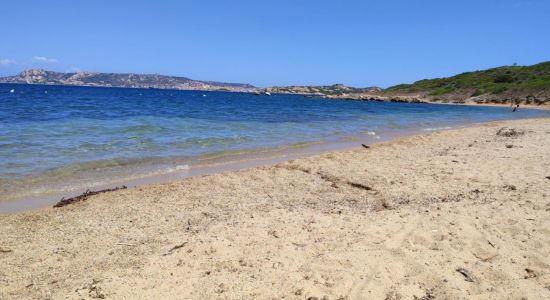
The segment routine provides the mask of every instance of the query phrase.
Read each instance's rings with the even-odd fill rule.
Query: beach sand
[[[138,299],[416,299],[550,299],[550,118],[488,123],[477,127],[429,133],[344,151],[337,151],[258,168],[190,178],[176,182],[145,186],[96,195],[84,201],[61,208],[48,208],[0,216],[0,299],[79,299],[83,298]],[[520,134],[496,135],[502,127],[515,128]]]

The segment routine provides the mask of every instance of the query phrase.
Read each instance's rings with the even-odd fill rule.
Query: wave
[[[195,137],[187,138],[183,140],[170,143],[172,147],[183,149],[189,148],[195,146],[206,147],[216,145],[225,145],[238,144],[243,142],[250,141],[250,138],[246,136],[234,136],[232,137]]]
[[[454,128],[451,126],[447,126],[443,127],[438,127],[430,128],[430,127],[422,129],[425,131],[433,131],[444,130],[448,130]]]

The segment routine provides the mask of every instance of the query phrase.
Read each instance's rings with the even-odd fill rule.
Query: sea
[[[7,212],[49,205],[63,197],[75,196],[83,191],[125,185],[130,186],[271,163],[319,152],[374,143],[404,135],[440,130],[446,130],[496,120],[542,117],[548,115],[547,111],[521,108],[512,114],[510,107],[498,107],[341,100],[331,100],[294,95],[276,94],[269,96],[244,93],[143,89],[0,84],[0,212]]]

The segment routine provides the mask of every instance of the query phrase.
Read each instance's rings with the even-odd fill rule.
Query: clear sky
[[[427,78],[447,76],[462,72],[516,63],[526,65],[550,60],[550,0],[407,0],[318,1],[282,0],[273,1],[209,0],[180,1],[98,0],[82,1],[2,0],[1,7],[0,75],[13,75],[31,66],[60,71],[80,70],[87,71],[153,73],[186,76],[194,79],[249,83],[259,86],[301,84],[325,84],[342,83],[354,86],[385,86]]]

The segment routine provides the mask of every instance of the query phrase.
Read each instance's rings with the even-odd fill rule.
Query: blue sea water
[[[37,180],[42,173],[46,177],[58,176],[67,183],[83,169],[104,170],[127,167],[144,162],[175,160],[180,164],[199,156],[311,142],[331,142],[363,134],[372,137],[382,136],[403,130],[426,130],[495,120],[547,116],[545,111],[524,109],[512,114],[508,107],[493,107],[394,103],[362,101],[343,101],[305,98],[299,95],[275,95],[271,97],[240,93],[109,88],[74,87],[0,84],[0,191],[12,191],[16,183],[27,182],[19,187],[28,189],[41,183],[47,185],[47,180]]]

